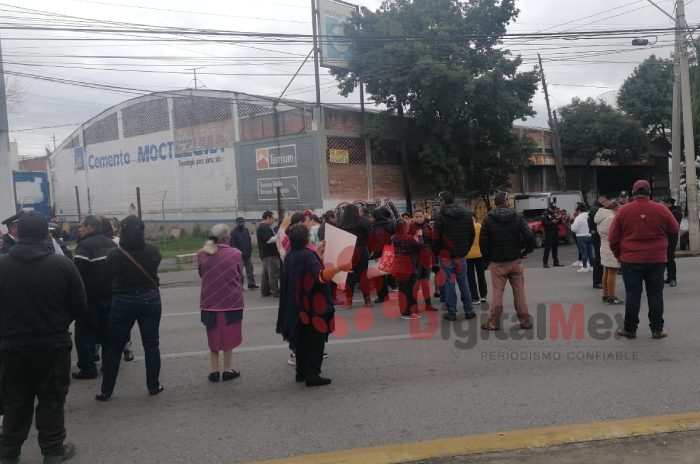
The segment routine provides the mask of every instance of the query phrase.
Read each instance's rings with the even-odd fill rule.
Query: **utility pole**
[[[55,152],[57,147],[56,142],[56,137],[54,133],[52,137],[53,143],[53,149]]]
[[[186,70],[191,71],[193,71],[194,77],[193,79],[194,83],[194,90],[198,90],[198,85],[197,70],[205,68],[203,67],[196,67],[194,68],[186,68]]]
[[[560,190],[566,190],[566,180],[565,169],[563,163],[563,158],[556,116],[552,113],[546,80],[541,58],[540,54],[538,52],[538,57],[544,94],[548,113],[548,120],[552,138],[553,153],[557,177],[558,186]]]
[[[319,109],[320,113],[321,102],[320,83],[319,56],[318,27],[318,9],[316,0],[311,0],[312,16],[312,23],[313,41],[314,55],[315,75],[316,105]]]
[[[700,251],[700,226],[697,201],[697,181],[695,147],[691,101],[691,97],[687,40],[682,40],[680,59],[681,92],[685,148],[686,178],[688,219],[689,247],[691,251]],[[686,28],[685,5],[683,0],[676,0],[676,30]]]
[[[3,63],[1,47],[0,48],[0,216],[1,220],[17,213],[16,198],[14,192],[14,183],[10,159],[9,125],[8,123],[6,93],[3,75]]]
[[[671,165],[670,188],[671,196],[678,201],[680,198],[680,187],[682,147],[682,120],[681,97],[681,84],[680,61],[682,38],[682,33],[680,28],[676,27],[675,40],[673,94],[672,121],[672,154]]]

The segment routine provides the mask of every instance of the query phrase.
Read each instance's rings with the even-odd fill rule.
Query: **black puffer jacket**
[[[483,222],[479,243],[485,262],[507,262],[516,260],[533,251],[535,246],[535,238],[530,228],[521,215],[517,214],[515,210],[507,207],[497,207],[488,213]]]
[[[111,239],[104,235],[96,232],[91,232],[78,241],[74,257],[74,262],[79,271],[84,284],[87,297],[88,304],[111,300],[112,296],[112,277],[108,270],[106,261],[108,252],[117,246]]]
[[[393,222],[386,218],[382,218],[371,225],[371,232],[367,242],[368,248],[370,252],[370,259],[379,259],[382,255],[384,246],[390,244],[391,244],[391,238],[395,232],[395,228]]]
[[[70,324],[86,310],[86,298],[82,280],[74,264],[64,256],[56,255],[52,246],[48,241],[25,239],[18,242],[9,253],[0,257],[0,334],[2,339],[0,346],[1,352],[28,350],[52,349],[72,346],[69,330]]]
[[[441,207],[439,213],[434,217],[432,248],[435,254],[439,257],[444,258],[465,257],[468,252],[471,248],[475,237],[475,231],[472,216],[462,207],[454,203],[452,203]]]

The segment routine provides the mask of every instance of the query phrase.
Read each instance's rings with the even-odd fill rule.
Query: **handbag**
[[[160,285],[158,281],[144,269],[142,265],[126,251],[120,247],[119,250],[123,253],[125,257],[127,257],[136,268],[145,275],[150,282],[155,286],[153,287],[159,288]]]
[[[394,270],[394,249],[393,245],[384,245],[381,258],[377,267],[378,270],[387,274],[392,274]]]

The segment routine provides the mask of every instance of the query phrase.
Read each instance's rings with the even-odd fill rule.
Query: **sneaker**
[[[619,299],[616,297],[610,297],[609,299],[608,297],[607,303],[610,305],[624,305],[625,303],[624,301]]]
[[[662,330],[663,331],[655,332],[652,335],[653,340],[654,339],[660,339],[664,338],[668,336],[668,333]]]
[[[573,267],[582,267],[582,263],[581,261],[577,261],[573,263],[570,265]]]
[[[287,360],[287,364],[291,366],[296,366],[296,355],[293,353],[291,353],[289,359]]]
[[[580,273],[584,273],[588,272],[589,268],[587,267],[581,267],[581,268],[576,271],[576,272]]]
[[[251,289],[257,289],[261,288],[259,286],[255,284],[248,285],[248,288]]]
[[[323,355],[323,359],[327,359],[329,357],[328,353],[324,352]]]
[[[556,262],[552,265],[555,267],[564,267],[564,264],[561,264],[560,262]]]
[[[44,456],[43,464],[59,464],[68,460],[74,457],[77,453],[76,447],[73,443],[65,442],[63,446],[63,452],[61,455],[51,456]]]
[[[487,298],[483,297],[480,300],[481,303],[486,303],[488,301]]]
[[[481,300],[479,299],[475,299],[477,300],[472,300],[472,304],[475,305],[479,305],[481,304]]]
[[[443,317],[445,320],[452,321],[456,321],[456,316],[455,312],[449,311],[443,315]]]
[[[331,384],[331,379],[325,378],[318,375],[312,377],[305,380],[305,385],[308,387],[312,387],[323,386]]]
[[[477,316],[475,312],[474,311],[470,311],[465,313],[465,319],[468,320],[475,318]]]
[[[411,320],[420,319],[421,317],[420,315],[415,313],[411,313],[410,315],[406,316],[407,315],[401,316],[402,319],[407,320]]]
[[[676,287],[677,285],[677,281],[675,280],[671,280],[670,283],[670,287]]]
[[[632,339],[636,338],[636,333],[632,332],[629,332],[623,328],[619,328],[616,332],[616,335],[622,337],[629,338],[627,339]]]

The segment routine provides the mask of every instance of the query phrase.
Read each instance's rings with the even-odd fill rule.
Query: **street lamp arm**
[[[665,15],[674,21],[674,22],[678,27],[678,22],[676,18],[672,15],[667,12],[652,0],[647,0],[648,2],[660,11]]]

